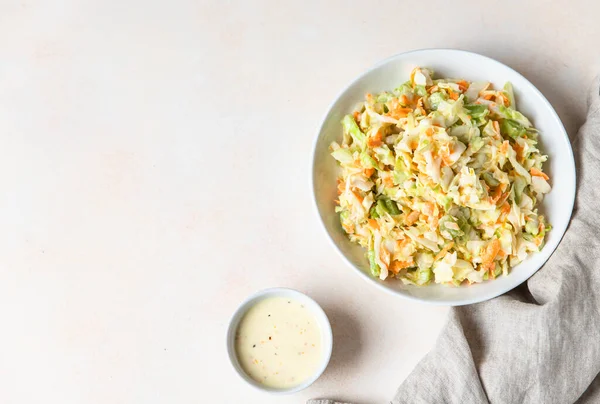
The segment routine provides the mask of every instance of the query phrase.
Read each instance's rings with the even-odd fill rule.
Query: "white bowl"
[[[330,360],[333,347],[333,336],[331,326],[328,317],[320,306],[312,299],[306,295],[295,290],[284,288],[272,288],[257,292],[249,297],[241,304],[233,315],[230,321],[227,334],[227,349],[230,360],[234,368],[241,378],[253,387],[265,392],[273,394],[288,394],[300,391],[312,385],[322,374],[325,370]],[[319,324],[321,335],[321,339],[323,350],[322,363],[315,373],[306,381],[296,386],[285,389],[279,389],[265,386],[257,382],[247,375],[242,368],[238,360],[235,348],[235,335],[240,322],[243,317],[246,313],[253,305],[262,300],[271,297],[283,297],[292,299],[302,303],[306,307],[311,310]]]
[[[573,154],[567,134],[556,112],[539,90],[519,73],[496,60],[470,52],[448,49],[426,49],[399,54],[381,62],[361,75],[342,91],[330,107],[321,124],[314,148],[312,174],[312,183],[316,208],[327,233],[336,249],[350,266],[367,281],[381,289],[406,298],[439,305],[461,305],[479,302],[498,296],[514,288],[532,276],[547,260],[556,248],[568,226],[574,204],[576,180]],[[375,93],[395,88],[407,80],[412,69],[417,66],[428,67],[434,69],[436,77],[464,78],[469,81],[491,81],[496,88],[501,88],[507,80],[513,83],[518,110],[529,118],[540,132],[540,150],[549,156],[544,168],[551,178],[552,191],[545,197],[540,210],[546,214],[553,228],[549,233],[544,247],[541,252],[533,254],[511,270],[510,274],[490,281],[465,287],[451,287],[443,285],[431,285],[423,287],[408,286],[394,280],[381,281],[369,275],[369,265],[363,248],[349,241],[340,224],[338,214],[334,212],[338,169],[336,162],[329,154],[329,146],[332,141],[340,141],[342,133],[340,121],[344,115],[351,112],[357,103],[363,100],[366,93]]]

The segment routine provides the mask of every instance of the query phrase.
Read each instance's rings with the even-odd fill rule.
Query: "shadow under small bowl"
[[[233,315],[228,326],[227,339],[227,349],[230,360],[235,370],[243,380],[256,389],[273,394],[291,394],[302,390],[313,384],[323,373],[327,367],[331,357],[333,346],[333,336],[331,326],[328,317],[318,303],[306,295],[293,289],[281,288],[272,288],[257,292],[246,299],[238,308]],[[322,354],[322,361],[319,367],[311,377],[298,385],[288,388],[275,388],[263,385],[250,377],[243,369],[239,362],[235,346],[235,336],[241,320],[251,307],[260,301],[273,297],[282,297],[292,299],[301,303],[311,311],[318,323],[320,328],[323,353]]]
[[[574,203],[576,184],[574,159],[569,139],[560,119],[548,101],[536,87],[515,70],[493,59],[471,52],[449,49],[426,49],[399,54],[381,62],[358,77],[335,99],[324,118],[318,132],[314,148],[312,167],[312,183],[314,198],[319,217],[332,244],[345,260],[361,277],[382,290],[406,298],[432,304],[456,306],[480,302],[500,295],[514,288],[532,276],[546,261],[557,247],[569,223]],[[528,258],[512,269],[508,276],[502,276],[494,280],[463,287],[452,287],[434,284],[422,287],[405,285],[400,281],[390,280],[382,281],[369,275],[369,265],[363,248],[350,241],[340,224],[339,214],[334,211],[339,170],[336,162],[330,154],[329,147],[332,141],[340,142],[342,137],[341,121],[344,115],[351,113],[359,102],[363,101],[365,94],[392,90],[408,80],[411,71],[418,66],[432,68],[437,78],[462,78],[469,81],[489,81],[497,88],[502,88],[507,81],[511,82],[515,91],[517,109],[530,119],[540,132],[539,147],[542,153],[548,155],[548,160],[544,165],[544,170],[550,177],[552,191],[545,196],[540,209],[553,227],[547,236],[546,243],[540,252],[531,254]]]

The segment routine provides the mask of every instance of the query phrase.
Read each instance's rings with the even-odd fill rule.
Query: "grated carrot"
[[[411,108],[397,108],[393,110],[391,110],[389,115],[396,119],[402,118],[407,116],[409,113],[413,111]]]
[[[338,195],[340,195],[344,192],[345,188],[345,182],[339,179],[338,180],[338,185],[337,187]]]
[[[454,246],[454,242],[453,241],[449,243],[434,257],[434,261],[436,261],[442,258],[446,255],[446,253],[450,251],[450,249]]]
[[[503,195],[503,192],[506,186],[506,184],[502,183],[494,190],[494,192],[491,197],[490,200],[491,203],[496,204],[500,199]]]
[[[405,224],[408,226],[410,226],[416,222],[420,215],[420,212],[419,212],[415,210],[406,216],[405,220]]]
[[[469,86],[469,84],[464,80],[459,80],[461,81],[457,81],[457,83],[462,92],[466,91]]]
[[[414,265],[414,261],[412,259],[410,260],[404,261],[396,260],[392,262],[389,268],[390,270],[396,274],[400,272],[401,269],[407,268],[413,265]]]
[[[500,135],[500,127],[498,121],[491,121],[493,122],[493,126],[498,135]]]
[[[367,145],[370,147],[377,147],[382,145],[383,137],[382,133],[378,130],[377,133],[367,139]]]
[[[546,174],[534,167],[532,167],[530,171],[530,173],[532,176],[536,176],[546,179],[544,180],[549,180],[549,178]]]
[[[516,156],[517,161],[521,163],[523,162],[523,147],[520,146],[519,143],[515,143],[512,147],[513,147],[513,150],[515,150]]]
[[[358,199],[359,203],[363,204],[362,203],[364,199],[364,197],[363,197],[359,194],[353,191],[352,192],[357,199]]]
[[[427,202],[424,207],[423,212],[425,215],[429,216],[433,215],[435,207],[435,205],[431,202]]]
[[[500,241],[497,239],[493,239],[487,246],[484,253],[482,255],[482,264],[484,268],[491,269],[493,262],[500,251],[501,245]]]

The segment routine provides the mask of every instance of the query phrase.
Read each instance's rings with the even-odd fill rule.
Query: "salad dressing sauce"
[[[323,351],[321,341],[321,331],[317,320],[311,311],[298,301],[283,297],[272,297],[260,301],[250,308],[241,320],[236,333],[235,347],[239,363],[248,376],[266,386],[276,388],[289,388],[299,385],[316,373],[323,359]]]

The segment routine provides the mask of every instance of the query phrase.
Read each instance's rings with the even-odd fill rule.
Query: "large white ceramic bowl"
[[[312,184],[317,210],[327,233],[336,249],[353,269],[368,282],[381,289],[406,298],[439,305],[461,305],[479,302],[498,296],[514,288],[529,278],[545,263],[556,248],[568,226],[574,204],[576,184],[574,157],[567,134],[555,110],[537,88],[515,70],[491,58],[465,51],[448,49],[426,49],[399,54],[381,62],[358,77],[334,101],[322,121],[314,147],[312,174]],[[552,191],[545,197],[540,210],[546,214],[553,228],[548,234],[546,243],[541,252],[533,254],[518,266],[514,267],[509,275],[479,284],[461,287],[451,287],[443,285],[432,285],[423,287],[407,286],[396,280],[381,281],[369,275],[369,265],[363,248],[350,242],[340,225],[338,214],[334,213],[338,168],[335,161],[330,155],[328,148],[332,141],[340,141],[342,133],[340,121],[344,115],[351,112],[357,103],[363,100],[365,94],[391,90],[407,80],[412,69],[417,66],[432,68],[437,77],[463,78],[469,81],[490,81],[499,89],[509,80],[513,84],[518,109],[527,116],[541,133],[539,140],[541,151],[550,157],[543,167],[551,179]]]

